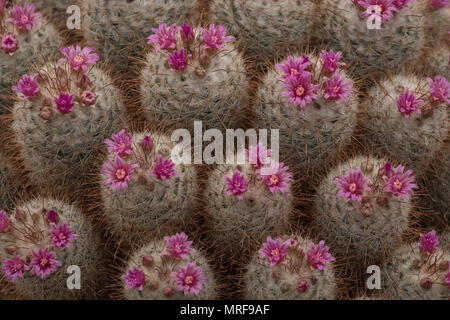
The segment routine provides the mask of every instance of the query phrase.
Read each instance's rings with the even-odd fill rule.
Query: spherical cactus
[[[4,211],[0,211],[0,256],[2,260],[2,271],[5,277],[14,283],[15,288],[20,295],[28,299],[91,299],[97,296],[98,285],[102,264],[102,253],[98,249],[100,245],[100,241],[91,224],[85,219],[81,210],[74,206],[52,198],[36,198],[17,207],[14,213],[8,216]],[[67,271],[70,266],[74,266],[71,271],[78,267],[81,279],[79,290],[70,290],[67,285],[69,275]]]
[[[433,78],[419,79],[413,76],[399,75],[380,83],[380,85],[371,89],[366,100],[361,105],[366,118],[363,124],[366,136],[365,140],[368,147],[381,154],[387,154],[394,159],[418,171],[424,168],[442,146],[447,137],[450,125],[448,110],[448,105],[450,94],[450,86],[447,80],[439,76]]]
[[[26,166],[31,172],[31,180],[38,184],[65,189],[79,186],[90,171],[90,167],[97,156],[99,148],[103,146],[103,140],[108,137],[119,128],[125,111],[121,99],[120,92],[112,86],[112,80],[102,71],[95,67],[87,68],[98,60],[98,55],[91,53],[88,47],[83,48],[71,46],[60,50],[67,56],[57,63],[49,63],[39,69],[35,75],[30,76],[24,75],[15,88],[22,99],[14,105],[12,129],[15,141],[19,147]]]
[[[7,160],[5,156],[0,153],[0,208],[7,210],[12,209],[13,204],[13,200],[16,192],[16,188],[14,184],[14,180],[13,173],[11,165]]]
[[[450,79],[450,55],[449,46],[445,44],[440,43],[435,47],[433,47],[426,51],[425,55],[420,58],[415,65],[417,66],[418,72],[423,75],[431,77],[437,74],[441,75],[447,79]]]
[[[410,199],[413,189],[417,189],[411,170],[404,171],[404,167],[400,165],[394,169],[391,163],[369,157],[356,157],[345,162],[330,171],[328,175],[320,184],[315,201],[315,213],[313,219],[318,232],[342,259],[356,259],[366,263],[377,262],[389,254],[402,238],[402,233],[408,229],[408,221],[412,207]]]
[[[259,146],[250,146],[249,159],[252,164],[220,165],[210,173],[205,191],[206,211],[207,215],[206,220],[211,239],[220,255],[226,259],[236,259],[232,262],[239,263],[239,259],[243,259],[261,243],[268,234],[284,233],[289,225],[289,219],[293,206],[293,195],[290,189],[293,174],[289,173],[289,168],[282,163],[271,162],[269,166],[266,156],[268,151],[260,142]]]
[[[382,289],[384,289],[385,295],[393,299],[410,300],[447,300],[450,296],[450,253],[439,248],[438,249],[439,241],[434,230],[421,236],[420,244],[408,245],[403,246],[394,252],[392,260],[387,262],[382,269]]]
[[[291,57],[268,72],[258,92],[258,101],[255,107],[256,117],[256,128],[274,128],[279,129],[280,139],[280,153],[289,157],[285,160],[304,168],[312,167],[316,168],[323,166],[323,162],[330,156],[330,151],[336,152],[350,143],[357,121],[356,117],[358,105],[355,92],[352,88],[352,82],[347,75],[341,68],[345,63],[339,61],[342,53],[331,51],[322,51],[320,58],[313,56],[299,56]]]
[[[128,72],[133,60],[129,57],[142,58],[140,54],[145,46],[145,37],[151,34],[153,28],[164,22],[173,23],[188,21],[195,22],[199,17],[197,8],[198,0],[139,0],[133,1],[83,0],[81,3],[81,11],[84,13],[82,27],[85,37],[89,44],[94,47],[101,45],[98,49],[105,58],[116,68],[121,72]]]
[[[425,42],[424,19],[421,9],[423,5],[418,1],[400,5],[388,0],[361,0],[357,1],[341,0],[325,0],[319,2],[320,12],[319,24],[316,29],[318,36],[326,45],[337,50],[342,50],[348,60],[354,62],[356,66],[355,71],[358,75],[363,76],[372,73],[377,76],[382,75],[387,68],[391,73],[401,70],[403,65],[418,58]],[[376,15],[376,9],[371,8],[378,8],[381,12]]]
[[[270,59],[272,60],[274,56],[294,50],[308,43],[311,38],[315,11],[314,0],[298,1],[285,0],[277,1],[255,0],[254,1],[232,0],[213,0],[211,3],[211,17],[210,19],[212,23],[223,24],[229,28],[231,33],[237,37],[240,41],[241,46],[253,57]]]
[[[104,141],[109,145],[108,149],[111,153],[105,162],[100,177],[102,188],[101,193],[105,210],[106,222],[111,229],[111,233],[126,243],[137,244],[142,244],[155,237],[161,237],[165,234],[184,230],[193,217],[198,190],[196,171],[194,165],[176,164],[171,160],[172,149],[176,146],[168,137],[158,134],[144,133],[129,135],[123,130],[113,135],[112,140]]]
[[[201,120],[206,127],[223,129],[234,128],[238,127],[238,116],[244,113],[248,85],[242,56],[235,48],[233,44],[228,42],[232,40],[232,36],[226,36],[226,27],[210,25],[208,29],[190,27],[186,24],[181,27],[174,25],[168,27],[164,24],[149,37],[148,43],[153,43],[155,48],[148,52],[146,58],[146,64],[141,74],[141,81],[140,88],[142,100],[142,104],[146,118],[159,124],[170,130],[174,128],[192,128],[194,120]]]
[[[429,45],[433,45],[438,46],[443,40],[448,39],[448,33],[450,26],[450,5],[447,0],[424,0],[424,2],[422,9],[425,19],[425,23],[427,39]]]
[[[179,233],[172,236],[167,236],[162,240],[154,241],[149,243],[133,253],[127,264],[125,274],[121,277],[123,283],[121,290],[122,295],[127,299],[134,300],[197,300],[212,299],[216,298],[217,290],[217,286],[213,272],[203,252],[189,247],[192,243],[184,233]]]
[[[336,282],[334,268],[332,263],[335,259],[328,251],[328,247],[324,245],[324,241],[320,241],[317,245],[310,241],[297,236],[279,238],[274,240],[269,236],[261,249],[253,257],[244,276],[244,298],[250,300],[309,300],[336,299]]]

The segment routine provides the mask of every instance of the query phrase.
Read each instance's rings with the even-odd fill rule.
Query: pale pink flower
[[[125,280],[125,289],[138,288],[139,291],[142,291],[144,286],[146,282],[146,277],[143,271],[138,269],[134,266],[132,270],[128,270],[127,274],[122,276],[121,279]]]
[[[402,10],[400,9],[406,10],[408,4],[413,2],[417,0],[393,0],[393,4],[397,9]]]
[[[31,268],[30,274],[40,276],[43,280],[49,275],[57,270],[57,267],[61,266],[62,264],[60,261],[56,260],[56,254],[47,248],[46,247],[43,251],[39,248],[38,252],[32,251],[33,257],[30,263]]]
[[[236,169],[232,177],[230,178],[227,176],[224,177],[226,181],[227,190],[227,194],[230,195],[234,195],[240,200],[244,199],[243,198],[243,194],[247,191],[247,187],[248,183],[246,179],[244,174],[241,175],[239,171],[237,170]]]
[[[278,238],[274,241],[269,235],[263,245],[263,246],[259,251],[259,257],[262,259],[267,258],[269,262],[271,267],[279,264],[283,262],[288,252],[288,245],[286,242],[282,242],[281,238]]]
[[[393,12],[398,12],[398,11],[397,7],[393,4],[393,0],[358,0],[358,4],[364,8],[364,9],[368,9],[369,6],[379,6],[381,10],[380,14],[382,19],[386,22],[390,20],[393,16]],[[375,12],[369,13],[365,10],[361,15],[362,18],[369,16],[369,15],[374,13]]]
[[[249,146],[249,150],[245,150],[246,155],[250,164],[255,167],[258,168],[267,164],[270,162],[269,157],[271,156],[272,150],[270,149],[266,149],[263,143],[259,142],[256,146]]]
[[[278,163],[274,161],[271,161],[269,166],[262,169],[255,170],[257,174],[258,173],[265,182],[266,185],[273,194],[276,194],[279,190],[283,194],[290,190],[290,182],[294,180],[292,178],[293,174],[289,172],[288,173],[289,167],[284,165],[284,163]]]
[[[18,49],[18,41],[16,37],[13,34],[9,33],[8,33],[1,38],[1,43],[2,49],[3,51],[11,56],[15,53],[14,52]]]
[[[153,147],[153,141],[150,136],[147,135],[146,137],[145,135],[141,142],[141,146],[144,151],[150,151]]]
[[[177,177],[178,175],[175,170],[175,163],[170,159],[168,159],[164,160],[161,155],[158,155],[157,160],[154,167],[154,171],[151,173],[154,175],[160,180],[167,180],[171,178],[172,177]]]
[[[108,147],[108,152],[112,153],[117,156],[124,158],[130,156],[133,150],[132,143],[133,145],[133,140],[131,135],[130,134],[126,134],[124,129],[122,129],[116,134],[112,134],[111,139],[112,137],[112,140],[106,139],[104,141],[105,145],[106,143]]]
[[[189,59],[193,56],[190,54],[185,54],[184,49],[185,48],[181,48],[179,52],[175,51],[171,54],[169,54],[169,64],[172,68],[174,70],[184,70],[188,65]]]
[[[15,258],[9,259],[4,259],[2,263],[2,270],[6,277],[14,283],[18,280],[16,279],[19,278],[23,277],[25,272],[30,269],[26,264],[25,261],[24,261],[17,256],[13,257]]]
[[[301,74],[306,69],[311,65],[309,58],[306,56],[302,56],[294,58],[292,56],[288,56],[287,60],[286,60],[279,64],[276,64],[276,67],[284,74],[279,78],[281,79],[285,79],[291,76],[297,76]]]
[[[172,24],[169,28],[165,22],[164,24],[159,25],[158,29],[152,28],[153,33],[155,34],[148,36],[147,44],[155,43],[156,44],[155,48],[155,52],[157,52],[161,49],[166,50],[172,50],[176,48],[177,40],[177,34],[180,28],[176,24]]]
[[[52,244],[57,247],[62,248],[69,248],[71,245],[71,241],[79,238],[79,236],[75,234],[74,235],[74,230],[68,227],[68,223],[65,221],[62,225],[58,226],[52,223],[52,224],[51,228],[49,232],[52,240]]]
[[[194,242],[188,241],[188,237],[183,231],[182,233],[178,233],[170,237],[166,236],[164,238],[168,247],[168,249],[163,250],[162,255],[169,255],[176,259],[185,259],[187,254],[196,251],[189,246]]]
[[[346,202],[350,200],[360,203],[362,199],[363,192],[367,190],[371,190],[372,189],[366,185],[370,180],[369,178],[365,178],[360,170],[356,168],[353,169],[349,169],[347,175],[340,175],[335,180],[336,185],[339,190],[336,196],[339,197],[344,197]]]
[[[334,73],[331,79],[324,77],[325,85],[324,94],[324,98],[328,100],[332,100],[338,102],[339,100],[343,100],[347,103],[349,103],[348,96],[353,93],[352,85],[351,81],[345,82],[345,78],[340,77],[339,73]]]
[[[297,289],[300,292],[306,292],[308,290],[309,286],[307,281],[305,280],[301,280],[298,282]]]
[[[295,77],[288,77],[283,84],[283,87],[288,90],[283,92],[282,91],[281,96],[285,96],[289,97],[288,103],[293,104],[297,106],[300,105],[303,110],[306,105],[312,102],[312,99],[318,99],[318,95],[314,92],[319,89],[321,85],[313,85],[311,82],[311,73],[304,71],[299,75]]]
[[[450,269],[449,271],[446,275],[445,280],[445,282],[450,289]],[[449,264],[449,270],[450,268],[450,262]]]
[[[399,112],[400,112],[407,118],[409,117],[411,113],[416,112],[417,114],[421,114],[421,110],[417,107],[424,102],[422,101],[424,100],[416,99],[414,92],[409,92],[408,88],[404,88],[404,93],[399,96],[397,100],[394,101],[396,102]]]
[[[450,7],[450,3],[449,0],[431,0],[430,2],[430,6],[435,9],[447,8]]]
[[[66,57],[60,59],[60,62],[65,62],[69,64],[73,71],[77,71],[81,68],[83,72],[87,72],[90,65],[95,65],[99,59],[99,55],[96,53],[91,53],[94,49],[89,47],[85,47],[81,48],[80,45],[76,45],[76,47],[72,46],[64,48],[60,48],[60,52]]]
[[[81,97],[83,105],[90,106],[94,105],[97,100],[97,95],[93,92],[89,90],[85,90],[84,92],[83,90]]]
[[[133,164],[130,162],[123,162],[119,156],[115,156],[115,163],[110,159],[104,165],[101,173],[109,177],[105,180],[104,185],[106,186],[111,183],[110,190],[114,192],[122,188],[126,190],[128,187],[128,182],[130,181],[135,168],[140,166],[137,164]]]
[[[428,233],[424,234],[420,234],[421,238],[420,242],[418,244],[419,247],[421,252],[430,254],[435,252],[437,249],[439,245],[439,238],[436,234],[436,230],[433,230]]]
[[[42,15],[34,12],[35,6],[31,5],[26,1],[23,8],[19,6],[15,5],[9,14],[12,16],[5,21],[12,22],[19,30],[23,29],[30,30],[36,24],[41,21],[37,18]]]
[[[220,25],[216,26],[214,24],[210,24],[209,29],[202,29],[202,34],[200,38],[204,43],[204,49],[216,50],[218,51],[222,49],[222,45],[234,39],[234,36],[227,36],[227,30],[225,26]]]
[[[322,58],[323,69],[328,73],[333,73],[342,66],[345,66],[346,64],[342,62],[339,62],[342,56],[342,52],[340,51],[336,52],[336,53],[332,50],[331,50],[327,52],[326,50],[322,50],[320,54],[321,60]]]
[[[37,74],[33,77],[31,77],[26,74],[24,74],[21,79],[18,83],[17,86],[13,86],[11,90],[22,93],[25,99],[28,99],[38,95],[40,91],[40,89],[37,82]]]
[[[76,103],[72,100],[75,98],[75,95],[70,94],[60,93],[58,97],[59,98],[54,98],[53,100],[57,107],[56,109],[60,112],[64,114],[70,113],[72,111],[75,104]]]
[[[399,197],[402,201],[404,198],[409,199],[411,194],[413,194],[413,189],[418,189],[417,185],[413,183],[415,179],[415,177],[411,175],[413,170],[407,170],[405,173],[403,172],[406,167],[399,165],[392,173],[390,176],[383,176],[385,183],[384,191],[392,194]]]
[[[4,210],[0,210],[0,233],[4,233],[7,232],[10,225],[10,220],[8,216],[5,212]]]
[[[327,266],[331,261],[335,261],[335,258],[328,252],[329,248],[328,246],[324,246],[325,243],[322,239],[317,246],[312,242],[309,243],[310,249],[306,254],[307,260],[308,265],[313,268],[326,271],[327,270]]]
[[[196,266],[196,262],[188,262],[185,268],[181,267],[178,268],[178,273],[172,272],[171,276],[175,277],[178,291],[183,291],[185,295],[190,294],[197,296],[202,289],[203,291],[203,284],[201,283],[207,282],[207,278],[204,276],[201,266]]]
[[[445,77],[441,77],[440,75],[436,75],[434,81],[430,78],[426,79],[429,84],[430,88],[429,90],[432,98],[435,102],[445,103],[450,103],[450,84]]]

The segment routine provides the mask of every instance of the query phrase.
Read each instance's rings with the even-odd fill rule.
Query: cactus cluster
[[[17,190],[14,181],[14,176],[12,170],[11,164],[7,160],[5,156],[0,152],[0,208],[7,209],[12,209],[13,204],[13,200],[15,196]]]

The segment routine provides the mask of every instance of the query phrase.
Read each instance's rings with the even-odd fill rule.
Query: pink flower
[[[94,49],[87,47],[81,48],[80,45],[76,45],[76,47],[72,46],[64,48],[60,48],[60,52],[67,57],[60,59],[60,62],[64,62],[68,63],[73,70],[77,71],[81,68],[84,72],[88,72],[88,65],[95,65],[99,59],[99,55],[95,53],[91,53]]]
[[[267,158],[271,156],[271,149],[266,149],[262,142],[258,142],[257,146],[249,146],[249,150],[245,150],[246,155],[250,164],[257,168],[261,168],[260,167],[269,163],[269,159]]]
[[[389,177],[393,174],[392,166],[391,162],[386,162],[386,163],[380,170],[380,174],[381,172],[382,176]]]
[[[73,109],[73,107],[75,104],[73,100],[75,97],[75,95],[61,93],[58,97],[59,98],[54,98],[53,100],[57,107],[57,110],[62,113],[66,114],[70,113]]]
[[[337,102],[342,99],[347,103],[349,103],[348,96],[354,91],[351,89],[352,83],[349,81],[344,83],[345,79],[342,77],[340,77],[339,73],[335,73],[331,79],[324,77],[325,83],[324,98],[328,100],[333,100]],[[349,87],[351,88],[346,88]]]
[[[406,118],[408,118],[411,113],[416,112],[417,114],[421,114],[421,112],[420,108],[416,108],[423,103],[423,100],[420,100],[416,99],[414,92],[409,92],[408,88],[406,88],[405,87],[403,95],[402,93],[395,102],[397,103],[398,109],[405,117]]]
[[[83,105],[90,106],[94,105],[97,99],[97,95],[93,92],[88,90],[84,90],[86,91],[83,91],[81,97]]]
[[[181,48],[179,52],[175,51],[171,54],[169,54],[169,65],[175,70],[183,70],[187,67],[189,59],[193,55],[189,54],[185,55],[184,50],[184,48]]]
[[[0,14],[2,14],[6,6],[6,0],[0,0]]]
[[[276,66],[283,74],[280,79],[285,79],[291,76],[296,76],[300,75],[303,71],[311,65],[309,58],[306,56],[301,56],[294,59],[292,56],[288,56],[287,61],[285,61],[280,64],[276,64]]]
[[[47,221],[50,223],[55,223],[55,224],[59,221],[59,217],[58,213],[54,210],[50,210],[47,214]]]
[[[150,136],[146,136],[142,139],[141,144],[141,146],[144,151],[150,151],[153,147],[153,142]]]
[[[244,174],[241,175],[239,171],[237,170],[236,169],[231,179],[227,176],[225,176],[227,188],[227,194],[230,195],[235,195],[240,200],[244,199],[243,198],[243,194],[246,192],[248,183],[245,178]]]
[[[10,33],[5,35],[4,35],[1,40],[2,40],[1,43],[3,51],[8,54],[12,56],[14,53],[18,48],[18,41],[16,37],[12,34]]]
[[[279,163],[271,161],[269,166],[262,169],[255,170],[264,180],[266,185],[273,194],[276,194],[279,190],[283,194],[289,191],[290,187],[290,182],[294,180],[292,178],[293,174],[289,172],[288,173],[289,167],[284,165],[284,163]]]
[[[161,155],[158,155],[157,161],[155,165],[154,170],[152,173],[154,175],[159,179],[162,180],[166,180],[171,178],[172,177],[176,177],[178,176],[174,168],[175,167],[175,163],[170,159],[168,159],[164,160]]]
[[[30,269],[26,264],[25,261],[24,261],[17,256],[13,257],[15,258],[9,259],[4,259],[2,265],[3,263],[2,270],[3,272],[8,279],[15,283],[17,280],[17,278],[23,277],[25,272],[26,271]]]
[[[301,108],[304,109],[306,105],[312,102],[312,99],[319,99],[315,92],[317,90],[320,88],[320,85],[313,85],[311,82],[311,74],[305,71],[296,77],[291,77],[287,78],[283,84],[283,87],[289,91],[282,92],[280,96],[285,96],[289,97],[288,104],[301,105]]]
[[[342,56],[342,52],[340,51],[339,50],[336,54],[333,50],[327,51],[323,50],[320,55],[321,59],[322,59],[323,67],[324,70],[329,73],[334,73],[339,67],[347,65],[344,63],[339,61]]]
[[[428,233],[424,234],[420,234],[421,238],[420,242],[418,244],[419,247],[421,252],[430,254],[435,252],[439,245],[439,238],[436,234],[436,230],[433,230]]]
[[[105,138],[104,143],[108,145],[108,152],[113,153],[117,156],[124,158],[129,156],[132,152],[133,148],[132,149],[133,140],[131,135],[130,134],[126,134],[124,129],[122,129],[116,134],[112,134],[112,140],[106,139]]]
[[[170,255],[174,258],[179,259],[185,259],[187,253],[196,251],[189,246],[194,242],[188,241],[188,237],[184,232],[178,233],[170,237],[166,236],[163,238],[166,242],[169,249],[165,249],[162,253],[162,255]]]
[[[138,269],[134,266],[132,270],[128,270],[127,274],[122,276],[121,279],[125,280],[125,289],[138,288],[139,291],[142,291],[144,286],[146,282],[146,277],[143,271]]]
[[[202,284],[208,280],[204,275],[200,266],[196,266],[196,262],[188,262],[185,268],[181,267],[178,268],[178,273],[172,271],[172,276],[174,276],[177,284],[177,289],[184,292],[184,294],[192,294],[197,296],[200,291],[204,289]]]
[[[71,245],[71,241],[79,238],[79,236],[74,234],[74,232],[70,227],[69,229],[68,224],[69,223],[65,222],[61,225],[57,226],[53,223],[51,229],[49,232],[51,236],[53,245],[60,248],[69,248]]]
[[[29,76],[25,74],[18,83],[17,86],[13,86],[11,90],[22,93],[25,99],[28,99],[33,97],[39,94],[40,90],[40,89],[37,83],[37,74],[32,78]]]
[[[0,233],[4,233],[7,232],[10,225],[10,221],[8,216],[5,212],[4,210],[0,210]]]
[[[222,49],[222,45],[234,39],[234,36],[227,36],[227,30],[225,26],[220,25],[216,26],[214,24],[210,24],[209,29],[202,29],[202,35],[199,39],[203,40],[205,49],[216,50],[218,51]]]
[[[450,5],[450,4],[449,0],[431,0],[430,2],[430,6],[435,9],[448,8]]]
[[[409,199],[411,194],[414,192],[413,189],[418,189],[418,186],[411,182],[414,182],[415,178],[414,176],[411,176],[413,170],[409,170],[404,173],[403,172],[406,167],[399,165],[393,172],[390,176],[382,176],[385,183],[384,191],[400,197],[400,200],[403,200],[404,198]]]
[[[155,34],[148,36],[147,44],[151,44],[153,43],[157,44],[155,47],[155,52],[157,52],[161,49],[166,50],[171,50],[176,48],[177,40],[177,33],[179,29],[176,24],[172,24],[169,28],[166,23],[159,25],[158,29],[152,28],[153,33]]]
[[[365,178],[362,173],[359,169],[355,168],[356,169],[349,169],[347,175],[340,175],[335,180],[336,185],[339,190],[336,197],[344,197],[346,202],[350,200],[360,203],[362,199],[362,195],[365,190],[370,190],[372,189],[365,184],[371,180],[369,178]]]
[[[181,36],[184,41],[192,41],[194,38],[194,33],[191,26],[189,26],[185,22],[181,28]]]
[[[369,6],[375,6],[375,5],[380,7],[381,11],[380,13],[383,20],[384,21],[389,21],[393,16],[393,12],[397,12],[398,11],[397,7],[393,4],[393,0],[358,0],[358,4],[364,8],[364,9],[368,9]],[[364,11],[361,15],[362,18],[369,16],[369,15],[375,13],[373,12],[369,14],[367,11]]]
[[[266,258],[269,260],[271,268],[272,267],[279,264],[283,262],[288,252],[287,250],[288,246],[287,242],[282,242],[281,238],[278,238],[274,241],[269,235],[263,245],[263,246],[259,251],[259,256],[261,259]]]
[[[12,18],[8,18],[6,21],[14,23],[19,30],[24,29],[29,30],[36,24],[41,21],[37,18],[42,14],[34,12],[35,6],[30,4],[26,1],[23,8],[16,5],[13,8],[10,13]]]
[[[450,289],[450,271],[446,274],[445,281],[445,282]],[[449,264],[449,269],[450,267],[450,262]]]
[[[306,254],[307,260],[308,265],[312,267],[317,269],[327,271],[327,266],[331,261],[335,261],[335,258],[328,252],[329,248],[328,246],[324,246],[325,243],[322,239],[317,246],[312,242],[309,243],[310,249]]]
[[[307,291],[309,286],[307,281],[305,280],[300,280],[298,283],[298,284],[297,288],[299,292],[305,292]]]
[[[34,274],[41,277],[43,279],[52,273],[56,271],[58,267],[62,265],[62,263],[55,259],[56,255],[55,253],[51,251],[47,247],[43,252],[40,248],[37,254],[33,249],[32,253],[34,257],[32,259],[30,265],[32,269],[29,274]]]
[[[415,1],[416,0],[393,0],[393,4],[398,10],[402,9],[406,10],[408,3],[411,3]]]
[[[111,184],[110,190],[114,192],[122,188],[126,190],[128,187],[128,183],[131,179],[132,174],[136,168],[140,166],[137,164],[133,164],[130,162],[122,162],[121,158],[115,155],[115,163],[110,159],[104,165],[101,173],[108,176],[107,180],[104,183],[105,187],[106,185]]]
[[[444,103],[450,103],[450,84],[445,77],[441,77],[440,75],[436,75],[434,81],[430,78],[426,79],[429,84],[430,88],[430,93],[434,101]]]

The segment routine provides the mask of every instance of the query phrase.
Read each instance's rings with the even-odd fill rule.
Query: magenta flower
[[[208,280],[204,275],[200,266],[196,266],[196,262],[188,262],[185,268],[181,267],[178,268],[178,273],[172,271],[172,276],[174,276],[177,284],[177,289],[184,292],[184,294],[192,294],[197,296],[200,291],[204,289],[202,284]]]
[[[140,270],[135,267],[134,266],[132,270],[128,270],[127,274],[122,276],[121,279],[125,280],[125,289],[138,288],[139,291],[142,291],[144,286],[146,282],[146,278],[144,272]]]
[[[184,23],[182,27],[181,28],[181,33],[180,31],[181,36],[184,41],[191,41],[194,39],[194,35],[193,28],[185,23]]]
[[[55,259],[57,255],[46,247],[44,251],[40,250],[36,253],[33,249],[32,253],[34,257],[31,259],[30,265],[32,269],[29,274],[34,274],[41,277],[43,279],[52,273],[56,271],[58,267],[62,265],[62,263]]]
[[[434,81],[430,78],[426,79],[429,84],[430,88],[430,92],[432,99],[436,102],[445,103],[450,103],[450,84],[445,77],[441,77],[440,75],[436,75]]]
[[[450,271],[446,274],[445,281],[445,282],[450,289]],[[449,264],[449,269],[450,267],[450,262]]]
[[[0,0],[0,14],[2,14],[6,6],[6,0]]]
[[[410,3],[414,2],[416,0],[393,0],[393,5],[399,10],[403,9],[406,10],[407,5]]]
[[[73,70],[78,72],[81,67],[83,72],[88,72],[88,65],[95,65],[99,59],[99,55],[96,53],[90,53],[95,49],[88,47],[81,48],[80,45],[76,45],[76,47],[72,46],[64,48],[60,48],[60,52],[66,57],[61,59],[60,58],[60,62],[64,62],[68,63]]]
[[[75,98],[75,95],[60,93],[61,94],[57,97],[59,98],[54,98],[53,100],[57,107],[56,109],[60,112],[64,114],[68,114],[72,111],[75,104],[76,103],[72,100]]]
[[[329,248],[328,246],[324,246],[325,243],[322,239],[317,246],[312,242],[309,243],[310,249],[306,254],[307,260],[308,265],[312,267],[317,269],[327,271],[327,266],[331,261],[335,261],[335,258],[328,252]]]
[[[342,52],[340,51],[336,52],[336,53],[332,50],[328,51],[328,52],[324,50],[320,53],[320,56],[322,60],[323,68],[326,72],[330,73],[334,73],[336,70],[342,66],[345,66],[346,64],[342,62],[339,62],[342,56]]]
[[[141,146],[144,151],[148,151],[152,149],[153,147],[153,142],[150,136],[144,136],[144,137],[141,142]]]
[[[266,258],[270,261],[270,266],[272,267],[279,264],[283,262],[288,252],[288,245],[286,242],[282,242],[281,238],[278,238],[274,241],[269,235],[262,247],[259,251],[259,257],[262,259]]]
[[[261,168],[260,167],[269,163],[269,159],[268,159],[271,155],[271,149],[266,149],[262,142],[260,142],[255,146],[249,146],[249,150],[245,150],[246,155],[250,164],[257,168]]]
[[[307,281],[305,280],[300,280],[298,283],[297,288],[299,292],[305,292],[307,291],[309,286]]]
[[[349,103],[348,96],[353,93],[352,84],[350,81],[344,83],[345,79],[342,77],[340,77],[339,73],[334,73],[331,79],[324,77],[325,83],[324,98],[328,100],[333,100],[337,102],[342,99],[347,103]],[[350,88],[346,88],[349,87],[350,85]]]
[[[312,102],[312,99],[319,99],[315,92],[317,90],[320,88],[320,85],[313,85],[311,82],[311,74],[305,71],[296,77],[290,77],[286,79],[283,85],[288,91],[282,92],[280,96],[285,96],[289,97],[288,104],[300,105],[303,110],[306,105]]]
[[[384,191],[400,197],[400,200],[403,200],[404,198],[409,199],[411,194],[414,192],[413,189],[418,189],[417,185],[413,183],[416,177],[411,176],[413,170],[409,170],[404,173],[403,172],[406,167],[399,165],[393,172],[390,176],[382,176],[385,183]]]
[[[97,99],[97,95],[93,92],[88,90],[84,90],[86,91],[83,91],[81,97],[83,105],[90,106],[94,105]]]
[[[245,178],[244,174],[241,175],[239,171],[237,170],[236,169],[231,179],[227,176],[223,177],[226,179],[227,193],[229,195],[234,195],[240,200],[244,199],[243,198],[243,194],[246,192],[248,183]]]
[[[13,86],[11,90],[22,93],[25,99],[28,99],[33,97],[39,94],[40,90],[40,89],[37,82],[37,73],[33,78],[25,74],[18,83],[17,86]]]
[[[126,190],[128,187],[128,183],[130,180],[135,168],[140,166],[137,164],[133,164],[130,162],[122,162],[121,158],[115,155],[115,163],[110,159],[104,165],[101,173],[108,176],[107,180],[104,183],[105,187],[106,185],[111,184],[110,190],[114,192],[122,188]]]
[[[166,180],[171,178],[172,177],[177,177],[178,175],[176,172],[174,168],[175,167],[175,163],[170,159],[168,159],[164,160],[161,155],[158,155],[157,161],[155,165],[154,170],[152,173],[154,175],[160,180]]]
[[[266,185],[273,194],[276,194],[279,190],[283,194],[289,191],[290,187],[290,182],[294,180],[292,178],[293,174],[289,172],[288,173],[289,167],[284,165],[284,163],[279,163],[272,161],[269,166],[255,171],[264,179]]]
[[[68,224],[69,223],[65,222],[61,225],[57,226],[53,223],[51,229],[49,232],[51,236],[53,245],[60,248],[69,248],[71,245],[71,241],[79,238],[79,236],[74,234],[74,232],[70,227],[69,229]]]
[[[385,21],[389,21],[393,16],[393,12],[398,12],[398,11],[397,7],[393,4],[393,0],[358,0],[358,4],[364,8],[364,9],[368,9],[369,6],[379,6],[381,10],[380,14],[384,22]],[[375,13],[376,12],[367,13],[369,12],[365,11],[361,14],[362,19],[370,15]]]
[[[170,237],[166,236],[164,238],[169,248],[164,250],[161,255],[169,255],[176,259],[185,259],[187,253],[196,251],[189,246],[194,242],[188,241],[188,237],[183,231],[182,233],[178,233]]]
[[[380,174],[381,172],[382,176],[389,177],[393,174],[392,166],[391,162],[386,162],[386,163],[380,170]]]
[[[155,48],[155,52],[157,52],[161,49],[166,50],[172,50],[176,48],[177,40],[177,32],[179,31],[179,27],[175,24],[172,24],[169,28],[166,23],[159,25],[158,29],[152,28],[153,33],[155,34],[148,36],[147,44],[155,43],[156,44]]]
[[[350,200],[360,203],[362,199],[362,195],[365,190],[370,190],[372,189],[365,184],[371,180],[369,178],[365,178],[362,173],[359,169],[355,168],[356,169],[349,169],[347,175],[340,175],[335,180],[336,185],[339,190],[336,197],[344,197],[346,202]]]
[[[47,214],[47,221],[50,223],[55,223],[55,224],[59,221],[59,217],[58,213],[54,210],[50,210]]]
[[[408,88],[404,88],[404,93],[400,95],[396,101],[398,108],[399,112],[400,112],[407,118],[409,117],[411,113],[416,112],[417,114],[421,114],[421,110],[417,107],[424,102],[422,101],[424,100],[416,99],[414,92],[409,92]]]
[[[10,224],[10,220],[8,216],[5,212],[4,210],[0,210],[0,233],[4,233],[7,232]]]
[[[17,280],[17,278],[20,278],[24,276],[25,271],[29,270],[30,268],[26,265],[25,261],[24,261],[17,256],[13,257],[15,258],[9,259],[4,259],[2,265],[3,263],[2,270],[3,272],[8,279],[15,283]]]
[[[108,145],[108,152],[112,153],[117,156],[124,158],[129,156],[132,152],[133,148],[132,149],[133,140],[131,135],[130,134],[126,134],[124,129],[122,129],[116,134],[112,134],[112,140],[106,139],[105,138],[104,143]]]
[[[428,253],[430,254],[435,252],[439,245],[439,238],[436,234],[436,230],[433,230],[428,233],[424,234],[420,234],[421,238],[420,242],[418,244],[419,248],[422,253]]]
[[[215,26],[214,24],[210,24],[209,29],[202,29],[202,35],[199,39],[203,40],[205,49],[216,50],[218,51],[222,49],[222,45],[234,39],[234,36],[227,36],[227,30],[225,26],[221,25]]]
[[[10,13],[11,17],[6,20],[6,21],[14,23],[19,30],[24,29],[29,30],[36,24],[41,21],[37,18],[42,14],[34,12],[35,6],[31,5],[26,1],[23,8],[16,5],[13,8]]]
[[[2,50],[6,53],[12,56],[14,53],[18,48],[18,41],[16,37],[13,34],[9,33],[2,37],[1,42]]]
[[[435,9],[448,8],[450,5],[450,4],[449,0],[431,0],[430,2],[430,6]]]
[[[183,70],[187,67],[189,59],[193,55],[189,54],[185,55],[184,50],[184,48],[181,48],[179,52],[175,51],[171,54],[169,54],[169,65],[175,70]]]
[[[297,76],[301,74],[307,68],[311,65],[309,58],[306,56],[301,56],[294,59],[292,56],[288,56],[287,61],[285,61],[280,64],[276,64],[276,66],[283,74],[280,79],[285,79],[291,76]]]

